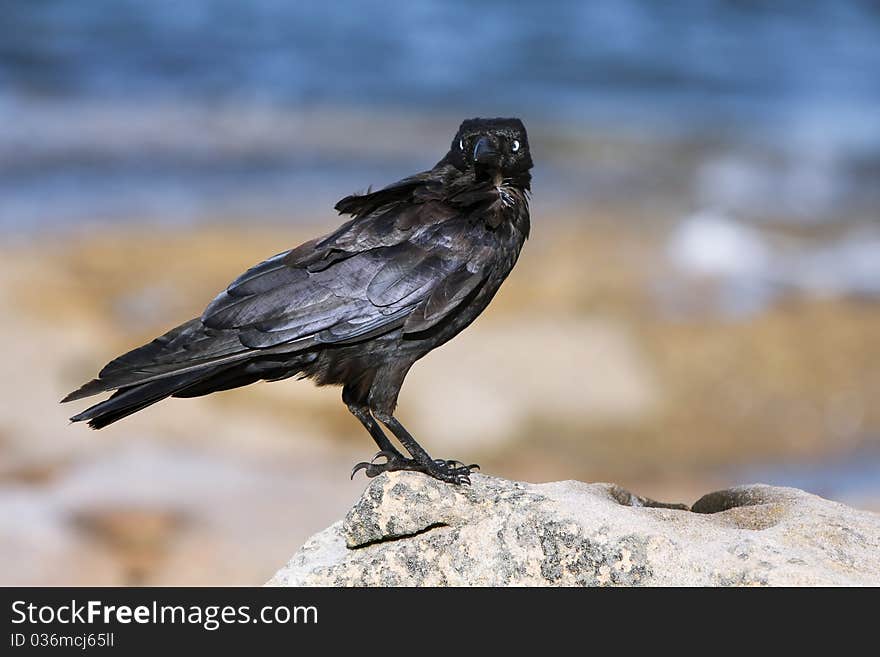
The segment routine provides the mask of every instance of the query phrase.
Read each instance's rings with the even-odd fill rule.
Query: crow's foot
[[[403,457],[398,453],[386,451],[383,450],[376,453],[369,462],[361,462],[356,464],[353,468],[351,474],[351,480],[359,470],[364,470],[367,477],[372,478],[377,476],[383,472],[392,471],[390,464],[394,463],[399,464],[405,464],[412,461]],[[387,460],[383,463],[375,463],[379,457],[383,457]],[[392,468],[395,469],[410,469],[404,467]]]
[[[465,465],[461,462],[456,460],[445,460],[437,459],[425,464],[412,459],[405,458],[395,453],[384,451],[379,451],[370,462],[362,462],[355,465],[352,471],[351,478],[362,469],[369,478],[375,477],[384,472],[403,471],[411,471],[420,472],[442,481],[456,485],[470,485],[470,474],[472,469],[480,469],[477,464]],[[385,458],[385,462],[378,463],[374,462],[381,456]]]
[[[458,485],[464,484],[471,485],[470,477],[471,471],[480,469],[479,464],[471,464],[467,465],[457,460],[449,460],[435,459],[431,469],[424,471],[429,475],[440,480]]]

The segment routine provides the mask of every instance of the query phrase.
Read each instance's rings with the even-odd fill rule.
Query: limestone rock
[[[641,498],[611,484],[589,484],[573,481],[537,484],[510,481],[476,474],[471,487],[454,487],[415,473],[399,472],[374,478],[344,520],[313,536],[267,584],[282,586],[516,586],[673,585],[696,586],[729,585],[880,585],[880,515],[850,508],[795,489],[752,485],[707,494],[692,506],[668,505]]]

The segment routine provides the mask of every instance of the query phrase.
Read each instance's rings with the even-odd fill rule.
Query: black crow
[[[343,385],[342,398],[352,414],[363,424],[381,450],[371,462],[356,465],[351,475],[363,468],[368,477],[395,470],[417,471],[454,484],[469,483],[470,467],[457,461],[433,460],[393,415],[404,379],[413,363],[460,332],[484,310],[514,266],[529,232],[530,154],[525,127],[519,119],[475,119],[463,121],[447,154],[430,170],[403,179],[380,190],[343,198],[334,209],[352,217],[334,232],[274,256],[243,273],[210,303],[202,315],[107,363],[97,377],[63,399],[64,403],[107,391],[116,391],[107,399],[70,418],[99,429],[168,397],[195,397],[264,380],[275,381],[294,376],[313,379],[317,385]],[[411,456],[405,457],[387,437],[379,423],[387,427]]]

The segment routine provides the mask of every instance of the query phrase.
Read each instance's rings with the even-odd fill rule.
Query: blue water
[[[741,469],[731,473],[733,480],[743,482],[758,482],[774,485],[796,487],[827,498],[845,502],[858,506],[876,508],[880,507],[880,452],[875,448],[864,448],[838,456],[831,456],[819,462],[807,463],[793,463],[759,466]]]
[[[880,6],[869,1],[779,2],[604,0],[535,3],[442,1],[404,2],[338,0],[319,3],[276,0],[5,0],[0,25],[0,229],[45,223],[156,217],[184,220],[208,214],[276,214],[284,207],[322,208],[354,188],[386,182],[439,160],[460,117],[479,115],[521,115],[547,139],[537,180],[551,181],[591,154],[578,144],[583,136],[622,136],[662,144],[709,140],[781,153],[792,161],[817,161],[846,182],[844,198],[856,198],[880,172]],[[571,180],[590,178],[588,165]]]

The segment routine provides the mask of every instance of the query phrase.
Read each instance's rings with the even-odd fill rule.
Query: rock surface
[[[279,586],[416,586],[473,585],[477,586],[712,585],[880,585],[880,515],[851,508],[795,489],[754,484],[708,494],[692,506],[667,505],[640,498],[612,484],[589,484],[571,481],[532,485],[475,474],[472,487],[456,488],[415,473],[399,472],[374,478],[344,519],[312,537],[267,584]]]

